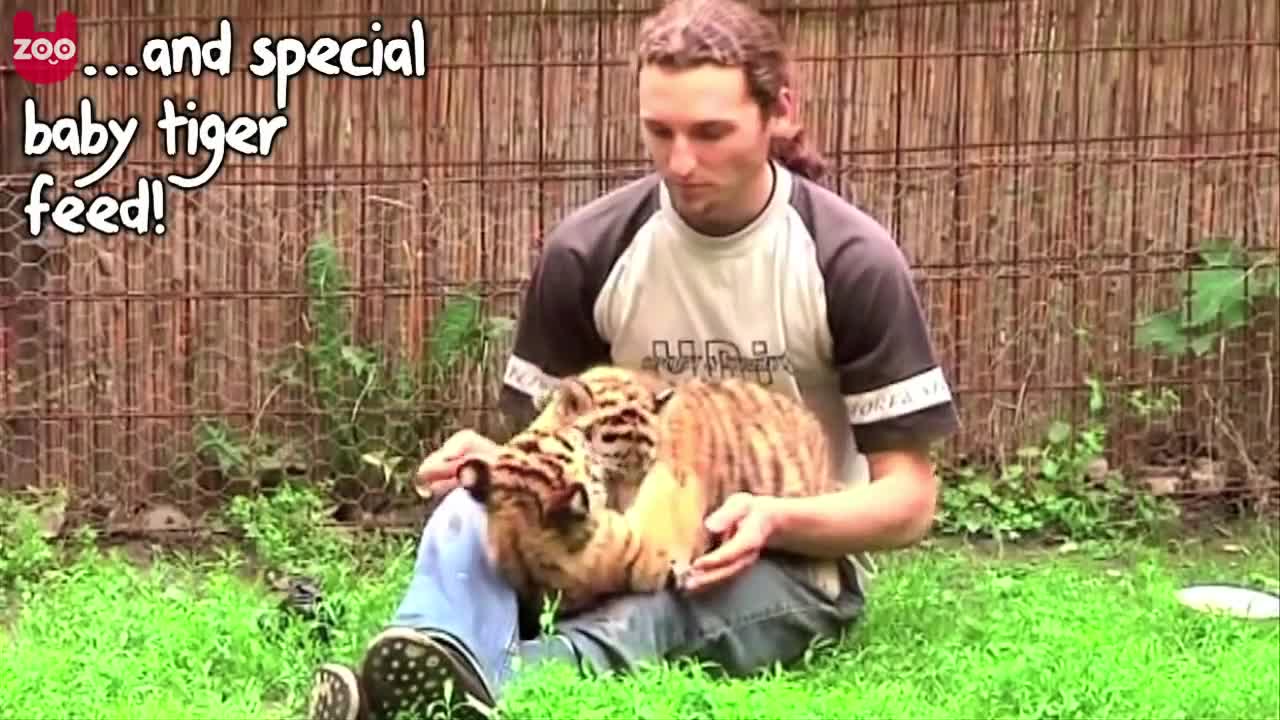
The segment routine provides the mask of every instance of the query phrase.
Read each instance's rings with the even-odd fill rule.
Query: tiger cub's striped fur
[[[539,415],[528,427],[533,430],[560,428],[575,424],[586,434],[595,457],[604,468],[606,507],[622,511],[633,502],[636,490],[652,463],[658,439],[657,412],[666,392],[672,388],[671,383],[654,374],[629,370],[616,366],[600,365],[562,380],[557,388],[542,401]]]
[[[600,472],[607,465],[608,487],[591,493],[574,485],[558,485],[549,478],[509,471],[480,473],[478,486],[488,490],[494,522],[513,524],[501,532],[535,546],[545,572],[556,574],[560,589],[584,603],[604,594],[683,588],[690,563],[714,544],[702,524],[706,516],[735,492],[791,497],[812,495],[837,490],[826,438],[818,420],[802,405],[749,380],[692,381],[672,387],[647,373],[616,368],[597,368],[565,380],[542,413],[539,431],[568,433],[590,444],[586,454],[614,459],[586,461]],[[505,514],[492,494],[497,487],[524,486],[506,490],[510,498],[535,486],[551,497],[571,493],[572,511],[561,514]],[[833,595],[839,590],[839,572],[835,561],[799,559],[820,589]],[[541,523],[532,529],[518,525],[531,520]]]
[[[594,419],[589,409],[571,425],[531,427],[513,437],[490,458],[467,460],[459,470],[460,485],[485,506],[488,519],[486,547],[491,563],[528,606],[539,607],[546,596],[559,592],[559,609],[562,614],[584,609],[601,597],[629,589],[656,590],[675,584],[670,562],[663,549],[646,546],[642,537],[634,533],[625,516],[607,507],[605,468],[595,457],[588,435]]]

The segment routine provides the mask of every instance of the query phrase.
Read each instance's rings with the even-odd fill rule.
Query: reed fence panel
[[[376,510],[399,496],[366,454],[395,450],[408,469],[452,428],[490,422],[509,339],[472,318],[513,318],[541,237],[571,209],[649,169],[638,132],[630,53],[640,20],[657,2],[632,0],[334,0],[188,3],[171,0],[68,0],[36,7],[43,30],[62,9],[78,14],[80,64],[137,64],[145,38],[189,32],[212,38],[220,16],[235,22],[231,75],[84,77],[36,87],[4,68],[0,221],[4,314],[0,481],[6,489],[64,487],[90,515],[126,511],[162,500],[196,511],[228,490],[257,488],[265,471],[341,474],[340,491]],[[1039,439],[1053,420],[1079,421],[1088,410],[1090,380],[1118,393],[1171,391],[1181,407],[1167,419],[1122,412],[1113,421],[1109,460],[1141,483],[1173,475],[1178,493],[1223,493],[1225,478],[1257,487],[1278,484],[1280,317],[1274,295],[1255,297],[1240,326],[1192,354],[1176,356],[1140,345],[1141,320],[1179,302],[1204,242],[1229,239],[1275,271],[1280,239],[1280,5],[1268,0],[797,0],[762,3],[793,42],[803,121],[833,164],[831,186],[887,224],[911,260],[966,428],[947,449],[951,458],[996,458]],[[169,157],[156,124],[164,98],[231,116],[275,113],[273,82],[247,73],[255,36],[368,35],[371,17],[382,20],[382,37],[404,34],[413,15],[430,28],[429,70],[424,78],[296,76],[289,85],[288,123],[265,158],[227,154],[215,179],[200,189],[167,191],[163,235],[27,233],[24,207],[35,170],[55,173],[50,201],[102,158],[21,157],[22,99],[33,95],[42,118],[76,113],[84,96],[99,116],[138,117],[142,127],[123,164],[91,190],[132,195],[139,177],[198,173],[210,155]],[[411,390],[370,390],[380,403],[363,412],[359,392],[371,377],[368,351],[417,373]],[[330,334],[348,352],[317,350],[317,314],[349,297],[350,335]],[[352,415],[382,423],[336,461],[333,442]],[[319,273],[342,269],[349,289],[317,300]],[[355,380],[356,395],[316,406],[343,372]],[[328,238],[340,264],[307,251]],[[289,372],[279,368],[301,348],[315,351]],[[391,427],[402,410],[413,410],[412,425]],[[1192,470],[1220,461],[1210,480]],[[447,343],[468,352],[440,360]]]

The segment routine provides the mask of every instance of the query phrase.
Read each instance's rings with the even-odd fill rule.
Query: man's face
[[[638,97],[645,144],[668,188],[677,211],[693,226],[710,229],[729,228],[750,218],[759,210],[760,197],[754,192],[767,166],[772,120],[767,122],[748,93],[743,69],[706,65],[691,69],[675,71],[646,65],[639,74]]]

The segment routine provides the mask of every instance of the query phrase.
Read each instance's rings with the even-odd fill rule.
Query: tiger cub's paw
[[[672,563],[670,554],[664,551],[648,551],[638,558],[633,569],[628,572],[626,588],[629,592],[638,593],[656,593],[670,588],[672,580],[671,567]]]
[[[670,563],[670,567],[667,579],[666,589],[682,593],[687,591],[690,579],[694,576],[691,564],[674,558]]]

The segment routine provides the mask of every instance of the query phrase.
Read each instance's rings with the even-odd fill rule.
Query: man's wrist
[[[766,547],[779,548],[786,544],[786,539],[792,536],[795,532],[794,528],[801,523],[801,519],[805,514],[805,503],[811,502],[812,498],[803,498],[763,496],[757,498],[763,505],[764,524],[766,532]]]

